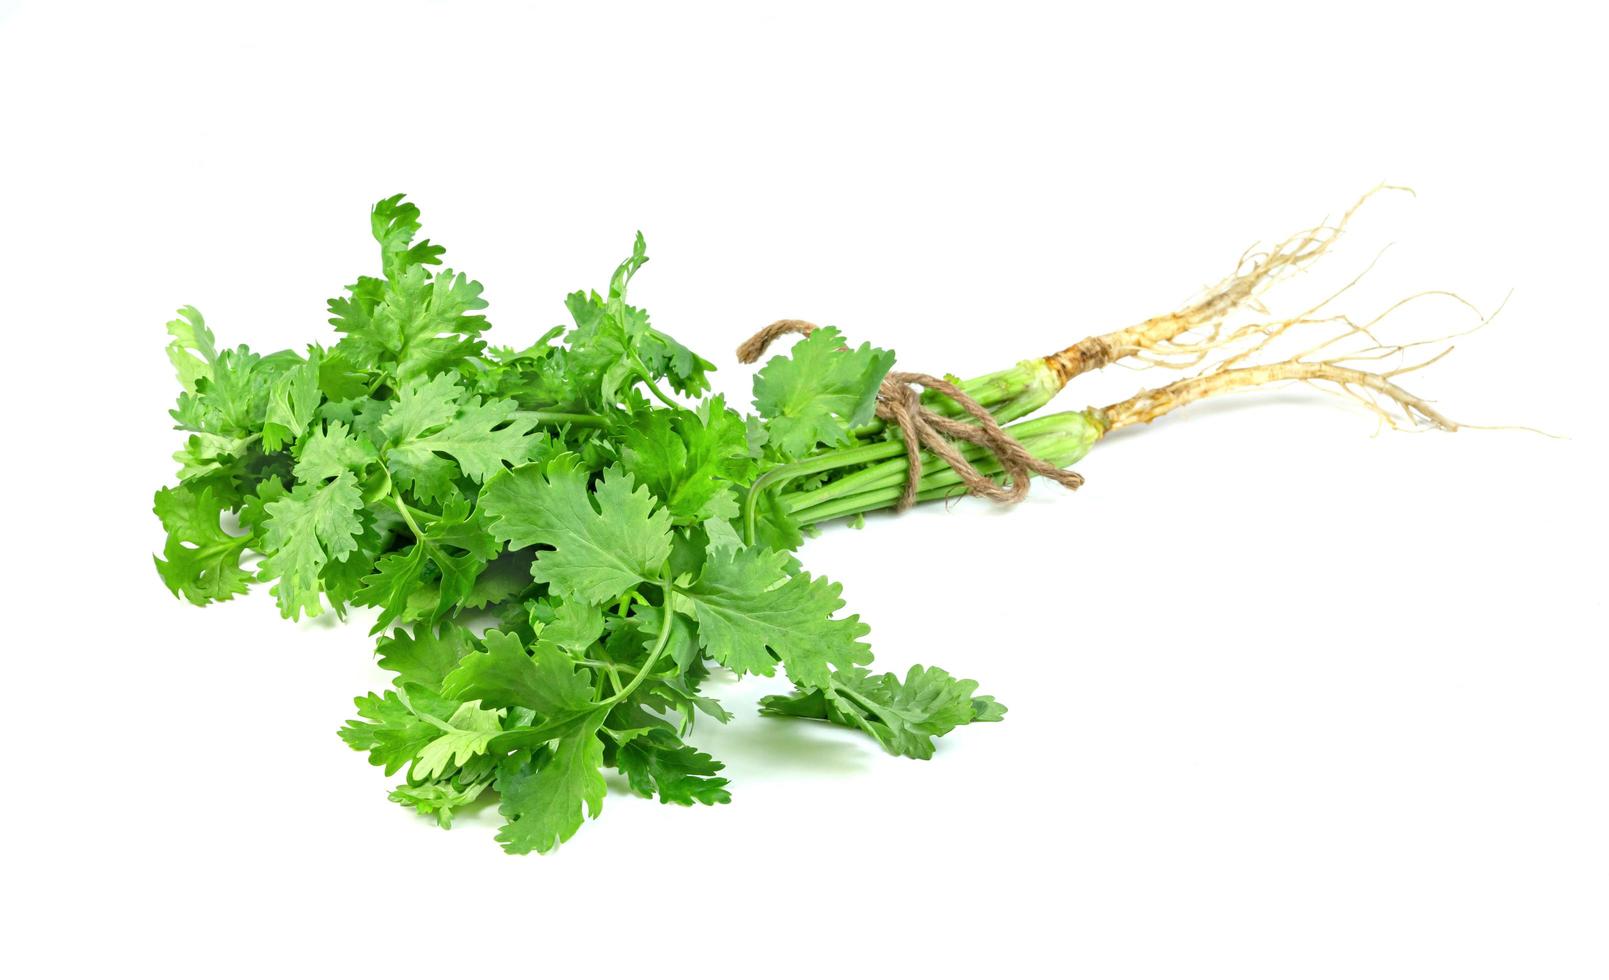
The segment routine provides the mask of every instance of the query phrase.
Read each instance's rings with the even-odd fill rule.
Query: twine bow
[[[1062,469],[1034,455],[1002,428],[986,408],[950,381],[921,373],[890,371],[881,383],[876,400],[875,416],[900,430],[908,462],[907,480],[895,510],[902,511],[916,501],[923,467],[921,452],[924,448],[953,468],[970,494],[1005,503],[1015,503],[1028,495],[1030,474],[1039,474],[1075,490],[1085,481],[1078,473]],[[772,342],[787,334],[809,335],[817,326],[807,321],[785,318],[763,328],[738,347],[737,356],[741,363],[753,363],[761,357]],[[1007,477],[1002,484],[981,473],[951,440],[980,445],[999,461]],[[922,403],[920,389],[936,392],[956,402],[974,421],[950,418]]]

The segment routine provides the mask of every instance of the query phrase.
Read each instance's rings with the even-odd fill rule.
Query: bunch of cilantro
[[[575,292],[565,300],[574,327],[555,329],[526,349],[488,346],[481,284],[440,265],[444,249],[418,237],[419,211],[399,195],[379,202],[371,213],[383,274],[361,277],[329,305],[336,343],[260,356],[243,347],[220,349],[198,311],[186,307],[169,326],[169,354],[183,388],[172,418],[185,434],[176,485],[157,491],[154,508],[168,534],[156,567],[171,592],[199,605],[228,599],[264,581],[287,619],[374,608],[379,666],[396,675],[388,691],[363,695],[340,737],[401,782],[390,797],[449,826],[455,810],[493,791],[506,821],[497,838],[510,853],[551,850],[602,808],[605,769],[618,770],[636,794],[682,805],[728,802],[722,764],[687,743],[699,714],[724,724],[730,715],[701,689],[713,669],[771,676],[780,665],[796,691],[763,700],[762,711],[858,727],[893,753],[928,759],[934,738],[968,722],[999,720],[1005,708],[941,669],[914,667],[904,676],[870,673],[864,623],[841,615],[840,586],[804,572],[792,554],[802,534],[785,510],[762,501],[746,539],[738,533],[739,495],[766,471],[843,445],[871,419],[876,391],[894,356],[821,329],[756,375],[752,416],[707,393],[710,363],[658,330],[625,298],[629,281],[647,260],[641,235],[603,293]]]

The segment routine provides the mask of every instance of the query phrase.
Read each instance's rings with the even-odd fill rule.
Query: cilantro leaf
[[[502,731],[501,712],[481,708],[478,701],[469,701],[460,705],[446,722],[432,720],[441,731],[438,736],[419,750],[410,774],[417,779],[434,779],[454,768],[462,766],[475,756],[485,752],[492,738]]]
[[[650,383],[663,379],[682,394],[696,397],[708,388],[706,372],[714,366],[650,325],[647,312],[625,303],[626,288],[635,272],[647,261],[645,241],[639,231],[631,256],[622,262],[611,279],[607,298],[595,292],[577,291],[565,299],[576,326],[565,337],[566,349],[555,359],[563,365],[571,385],[588,389],[587,401],[599,405],[616,403],[636,379]]]
[[[396,691],[387,691],[383,695],[367,694],[354,699],[360,719],[348,721],[338,734],[353,749],[368,752],[371,764],[383,767],[387,776],[412,763],[418,753],[442,734],[439,728],[417,715]]]
[[[438,264],[443,250],[427,242],[411,243],[419,228],[417,208],[396,196],[377,203],[372,214],[372,231],[381,245],[384,280],[362,277],[350,287],[350,296],[330,300],[331,323],[344,337],[341,343],[358,362],[388,369],[399,381],[436,373],[480,352],[483,346],[476,338],[486,327],[486,319],[474,312],[486,308],[481,285],[445,268],[432,275],[425,266]]]
[[[584,672],[578,673],[573,662],[563,650],[550,643],[538,642],[529,651],[517,636],[492,629],[483,636],[483,648],[465,656],[443,682],[443,695],[455,699],[474,699],[493,707],[527,707],[549,720],[586,711],[593,706],[591,682]]]
[[[851,429],[869,421],[873,414],[878,387],[894,362],[894,353],[864,344],[853,350],[845,348],[842,335],[835,327],[822,327],[794,345],[790,355],[772,357],[754,378],[754,399],[757,410],[768,420],[769,444],[787,458],[797,458],[821,445],[835,447],[848,443]]]
[[[449,622],[436,631],[420,626],[411,634],[400,628],[377,643],[378,664],[383,669],[398,674],[398,683],[413,683],[435,690],[440,690],[444,679],[470,649],[470,635],[461,627]]]
[[[560,456],[545,465],[529,464],[491,478],[481,493],[482,506],[492,519],[492,533],[516,549],[540,544],[555,550],[539,552],[531,568],[533,581],[549,585],[557,595],[583,602],[607,602],[648,579],[656,578],[671,552],[671,525],[668,513],[656,507],[646,488],[632,489],[632,478],[619,468],[609,468],[591,493],[576,456]]]
[[[300,437],[310,423],[322,397],[319,381],[321,350],[313,347],[307,360],[297,364],[279,375],[270,387],[266,408],[266,416],[262,426],[262,443],[265,450],[276,451]]]
[[[439,826],[446,830],[451,828],[453,812],[474,802],[491,784],[490,780],[474,782],[462,788],[450,780],[432,780],[422,783],[405,783],[391,792],[389,797],[392,801],[411,807],[420,814],[435,817]]]
[[[666,508],[677,525],[696,523],[717,515],[734,516],[726,511],[731,487],[752,480],[758,465],[750,454],[744,418],[726,407],[723,399],[718,396],[700,405],[698,410],[652,411],[624,432],[623,459],[627,467]]]
[[[399,440],[388,454],[388,459],[405,467],[407,472],[418,473],[430,472],[430,461],[440,459],[434,454],[444,454],[455,458],[463,474],[479,484],[502,470],[504,462],[524,462],[532,444],[532,422],[519,420],[518,404],[510,398],[484,403],[478,398],[470,396],[441,429],[427,435],[415,434]]]
[[[330,421],[321,428],[314,428],[301,444],[294,470],[297,480],[314,483],[339,476],[345,472],[358,470],[374,459],[374,449],[352,434],[344,421]]]
[[[578,652],[587,649],[603,635],[606,625],[602,609],[598,606],[581,602],[569,601],[563,602],[552,608],[552,618],[543,623],[538,635],[543,642],[550,643],[565,649]]]
[[[263,576],[279,579],[271,590],[276,597],[285,617],[298,620],[301,614],[320,615],[320,574],[327,562],[342,559],[357,546],[356,536],[363,530],[359,514],[364,504],[352,473],[344,473],[327,484],[300,483],[287,497],[266,505],[265,545],[269,553],[262,565]]]
[[[241,557],[251,537],[230,535],[221,528],[221,507],[209,486],[198,489],[183,485],[160,490],[155,494],[154,510],[169,535],[162,556],[155,559],[158,571],[170,591],[198,605],[225,600],[246,591],[252,576],[240,567]]]
[[[460,607],[469,599],[479,576],[500,550],[495,539],[486,531],[479,513],[471,513],[467,501],[460,496],[449,500],[438,517],[423,517],[416,522],[420,533],[409,548],[387,554],[377,562],[372,573],[364,577],[356,599],[366,605],[377,606],[382,610],[373,632],[379,632],[405,615],[413,599],[422,591],[435,588],[435,602],[425,618],[432,622]]]
[[[789,576],[785,570],[786,556],[757,546],[719,553],[718,559],[707,563],[701,577],[684,593],[697,620],[699,645],[711,657],[736,672],[770,675],[774,668],[773,652],[782,662],[790,678],[802,686],[826,687],[830,681],[831,667],[848,668],[870,661],[870,649],[859,639],[870,630],[855,616],[835,620],[832,615],[843,606],[840,585],[802,573]]]
[[[978,682],[954,677],[940,668],[911,667],[903,682],[892,672],[874,676],[858,667],[837,672],[828,686],[791,695],[762,698],[762,713],[822,719],[857,728],[870,734],[891,753],[918,759],[930,759],[934,751],[933,738],[942,736],[961,724],[1000,721],[1006,709],[992,698],[973,696]]]
[[[189,393],[196,393],[198,380],[212,377],[212,368],[218,357],[215,338],[199,311],[189,305],[178,310],[178,318],[168,322],[167,330],[172,339],[167,348],[168,356],[176,371],[182,388]]]
[[[658,797],[662,803],[686,805],[697,803],[709,805],[731,802],[727,788],[728,780],[714,776],[725,767],[706,754],[684,744],[668,731],[657,729],[630,740],[616,752],[616,767],[626,775],[632,790],[645,797]]]
[[[420,211],[413,203],[405,201],[404,195],[398,194],[378,202],[371,211],[371,232],[381,246],[383,267],[388,277],[396,277],[412,267],[423,265],[438,265],[445,248],[432,244],[428,239],[417,243],[413,241],[420,229]]]
[[[495,785],[501,797],[500,811],[508,821],[496,837],[508,853],[546,852],[574,835],[586,816],[597,817],[607,790],[602,774],[604,747],[597,733],[608,712],[601,709],[575,722],[550,746],[531,753],[516,753],[499,768]]]

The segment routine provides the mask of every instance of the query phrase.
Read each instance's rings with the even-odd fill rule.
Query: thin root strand
[[[1274,364],[1225,369],[1182,380],[1163,387],[1147,390],[1129,399],[1091,412],[1107,432],[1150,422],[1194,402],[1241,389],[1288,381],[1299,381],[1322,386],[1328,385],[1370,408],[1384,424],[1397,429],[1433,428],[1451,432],[1461,427],[1432,408],[1430,404],[1392,382],[1387,375],[1373,373],[1335,363],[1292,360]]]
[[[1182,309],[1115,331],[1090,337],[1045,358],[1063,386],[1073,377],[1125,358],[1138,357],[1154,365],[1181,369],[1198,365],[1211,352],[1246,337],[1273,330],[1274,337],[1294,322],[1302,321],[1335,299],[1334,295],[1305,314],[1276,326],[1252,323],[1225,334],[1225,317],[1241,307],[1266,313],[1258,297],[1272,284],[1297,273],[1327,252],[1356,213],[1372,196],[1383,191],[1409,189],[1382,184],[1362,196],[1332,225],[1326,222],[1291,237],[1266,251],[1250,250],[1242,256],[1233,274],[1207,290],[1200,299]],[[1177,339],[1193,332],[1201,333],[1197,340],[1176,344]],[[1268,335],[1257,345],[1259,349],[1274,338]]]

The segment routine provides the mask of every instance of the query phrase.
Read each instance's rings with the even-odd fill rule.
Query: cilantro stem
[[[425,535],[416,522],[411,512],[412,508],[403,500],[400,490],[393,480],[391,497],[405,523],[418,541],[425,541]]]
[[[761,494],[790,480],[828,470],[893,458],[904,453],[904,443],[896,438],[843,449],[832,450],[772,468],[759,476],[749,488],[743,503],[743,531],[745,544],[754,545],[758,506]]]
[[[908,469],[907,461],[902,455],[836,478],[813,490],[783,495],[781,501],[784,510],[793,513],[866,491],[900,486],[904,483]],[[1059,413],[1009,425],[1006,430],[1037,454],[1057,454],[1061,443],[1084,438],[1092,432],[1089,422],[1080,413]],[[998,464],[985,448],[974,445],[957,446],[964,459],[974,462],[984,460],[986,465],[979,467],[992,473],[999,470]],[[954,473],[947,464],[925,450],[922,455],[924,474],[943,476]],[[927,489],[930,481],[925,475],[920,487]]]
[[[442,520],[442,515],[411,505],[405,505],[413,514],[431,521],[438,521]]]
[[[889,709],[885,706],[881,706],[857,692],[851,687],[836,683],[832,683],[833,690],[839,694],[845,696],[859,704],[881,720]]]
[[[583,666],[608,670],[621,670],[636,674],[640,669],[627,664],[622,664],[594,658],[576,657],[574,662]]]
[[[679,410],[683,407],[669,397],[657,387],[649,370],[635,351],[628,348],[627,353],[631,363],[635,368],[639,379],[643,381],[653,395],[667,407],[673,410]]]
[[[414,514],[433,522],[443,520],[441,515],[406,503],[402,496],[399,488],[388,467],[382,462],[380,467],[385,471],[386,480],[391,492],[392,501],[417,540],[423,540],[424,536],[414,518]]]
[[[802,524],[811,524],[895,506],[901,494],[904,477],[902,472],[898,475],[876,481],[882,485],[837,496],[824,502],[791,510],[792,518]],[[1089,430],[1094,435],[1082,442],[1075,433],[1067,436],[1049,434],[1024,440],[1023,444],[1031,452],[1059,466],[1070,466],[1083,456],[1100,432],[1099,428],[1092,425]],[[963,493],[960,476],[947,465],[939,465],[920,479],[916,499],[921,502],[951,497]],[[1004,470],[999,461],[986,455],[977,465],[978,472],[991,477]]]
[[[656,398],[667,407],[674,410],[679,410],[684,408],[666,395],[658,387],[648,374],[644,368],[639,375],[641,379]]]
[[[662,609],[662,622],[653,647],[633,679],[613,696],[600,704],[600,707],[613,705],[626,699],[649,677],[653,668],[668,646],[675,613],[672,607],[675,594],[674,587],[667,582],[663,584],[664,594],[664,603]]]

